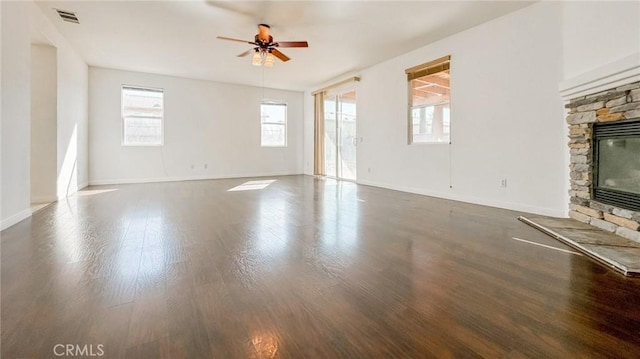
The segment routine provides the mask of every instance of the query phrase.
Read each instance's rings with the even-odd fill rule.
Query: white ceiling
[[[246,44],[217,40],[217,35],[252,40],[256,31],[256,23],[270,23],[275,41],[309,41],[309,48],[280,49],[293,60],[286,63],[277,62],[273,68],[264,70],[264,86],[295,90],[305,90],[322,82],[369,66],[529,5],[531,2],[515,1],[256,1],[204,1],[42,1],[37,4],[86,61],[89,65],[103,67],[259,86],[263,86],[263,68],[252,66],[250,57],[240,58],[235,56],[251,46]],[[76,12],[80,21],[80,25],[63,22],[53,8]]]

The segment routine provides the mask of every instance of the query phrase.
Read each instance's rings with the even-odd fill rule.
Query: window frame
[[[449,113],[449,134],[448,132],[449,140],[447,141],[414,141],[413,124],[413,110],[423,107],[437,107],[446,103],[445,102],[428,106],[423,105],[415,106],[413,104],[413,90],[412,81],[419,78],[430,75],[439,73],[445,71],[451,71],[450,63],[451,61],[451,56],[447,55],[429,62],[406,69],[405,73],[407,76],[407,125],[408,145],[436,145],[451,144],[451,95],[449,95],[449,100],[446,104],[448,105]],[[449,93],[452,91],[449,88]]]
[[[288,105],[286,101],[270,100],[264,100],[260,102],[260,143],[261,147],[272,148],[283,148],[288,147]],[[268,145],[264,144],[263,137],[263,125],[273,125],[284,126],[284,144],[272,145]],[[284,114],[284,123],[276,122],[263,122],[262,113],[262,105],[279,106],[284,106],[285,109]]]
[[[122,147],[160,147],[164,146],[164,140],[165,106],[164,89],[160,88],[144,86],[122,84],[121,87],[121,144]],[[125,89],[141,90],[145,91],[158,92],[162,94],[162,115],[160,118],[160,143],[145,144],[135,143],[128,143],[126,140],[125,131],[126,125],[124,112],[125,108],[124,103]],[[158,117],[136,116],[140,118],[156,118]]]

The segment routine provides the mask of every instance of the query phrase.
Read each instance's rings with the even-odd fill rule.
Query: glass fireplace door
[[[598,141],[598,187],[621,191],[634,193],[640,195],[640,137],[636,138],[625,138],[607,139]]]
[[[593,146],[594,150],[593,173],[593,187],[592,198],[600,202],[640,212],[640,119],[631,120],[608,123],[595,123],[594,128]]]

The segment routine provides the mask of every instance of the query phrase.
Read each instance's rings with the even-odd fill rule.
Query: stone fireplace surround
[[[640,212],[621,208],[596,201],[591,198],[593,151],[592,144],[593,124],[601,122],[612,122],[635,118],[640,118],[640,82],[634,82],[591,94],[571,98],[565,106],[570,111],[566,119],[569,127],[570,173],[570,195],[569,216],[574,219],[594,226],[606,231],[611,232],[628,239],[640,242]]]

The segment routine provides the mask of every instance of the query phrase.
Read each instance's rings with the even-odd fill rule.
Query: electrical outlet
[[[501,180],[501,188],[507,188],[507,179],[505,178]]]
[[[369,166],[368,171],[368,173],[371,173],[371,169]]]
[[[208,168],[208,164],[206,162],[204,165],[204,169],[207,169]]]

